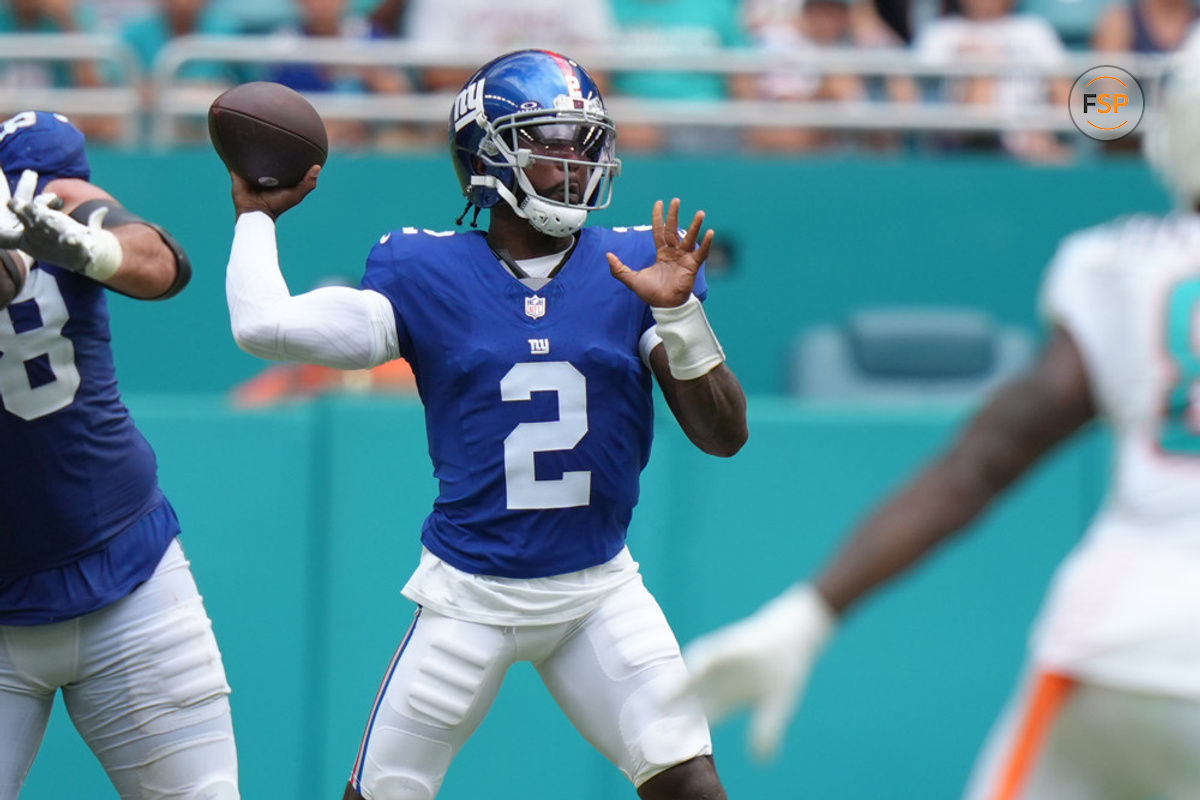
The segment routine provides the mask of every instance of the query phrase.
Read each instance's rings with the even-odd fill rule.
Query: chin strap
[[[528,193],[524,201],[519,201],[513,192],[495,176],[485,175],[476,175],[471,178],[471,186],[481,186],[494,190],[511,207],[518,217],[526,220],[537,230],[550,236],[561,237],[572,235],[582,228],[586,222],[588,214],[586,209],[570,208],[549,203],[542,198]]]
[[[478,206],[474,205],[472,201],[468,200],[463,212],[458,216],[455,222],[456,226],[462,225],[464,220],[473,207],[474,209],[474,214],[470,223],[470,227],[474,228],[478,228],[478,219],[482,209]]]

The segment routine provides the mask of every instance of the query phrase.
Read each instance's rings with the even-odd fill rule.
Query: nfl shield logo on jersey
[[[537,319],[543,317],[546,311],[546,299],[537,295],[525,298],[525,311],[526,315],[533,319]]]

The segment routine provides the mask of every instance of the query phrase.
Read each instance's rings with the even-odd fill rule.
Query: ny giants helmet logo
[[[484,79],[469,84],[459,92],[454,103],[453,118],[454,131],[459,132],[484,112]],[[583,97],[579,80],[575,75],[568,75],[566,81],[569,95],[560,95],[555,98],[555,110],[584,110],[590,113],[604,114],[603,104],[597,96]],[[542,107],[535,101],[527,101],[521,105],[521,111],[532,111]]]
[[[455,132],[461,131],[467,125],[474,121],[476,117],[483,113],[484,103],[484,79],[469,84],[460,91],[455,100],[453,121]]]

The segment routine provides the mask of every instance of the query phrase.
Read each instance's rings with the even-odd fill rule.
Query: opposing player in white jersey
[[[23,288],[0,312],[0,800],[16,799],[43,738],[55,697],[60,690],[72,721],[124,799],[237,800],[236,755],[225,674],[208,617],[178,541],[179,521],[158,484],[155,455],[124,407],[116,382],[106,297],[109,289],[142,299],[168,298],[183,289],[192,274],[185,254],[168,232],[128,211],[91,180],[83,134],[60,114],[25,111],[0,124],[0,260],[32,262]]]
[[[1165,217],[1129,217],[1067,237],[1048,269],[1040,301],[1053,332],[1034,367],[991,396],[947,450],[866,518],[836,557],[811,583],[797,584],[754,614],[689,644],[684,654],[715,718],[742,706],[752,708],[751,746],[762,757],[775,753],[813,664],[839,616],[874,589],[912,566],[973,520],[1016,479],[1095,416],[1112,427],[1116,452],[1109,493],[1085,537],[1059,569],[1033,632],[1028,673],[980,757],[966,795],[971,800],[1181,800],[1200,797],[1200,397],[1195,390],[1200,374],[1200,40],[1183,52],[1169,88],[1157,158],[1184,207]]]
[[[419,604],[418,615],[384,677],[345,796],[351,800],[432,800],[455,754],[485,716],[511,663],[530,660],[577,729],[624,772],[646,800],[726,797],[713,766],[708,728],[698,698],[674,696],[685,669],[674,635],[643,582],[624,541],[653,434],[652,375],[688,437],[709,454],[732,456],[746,440],[745,399],[699,304],[706,291],[701,268],[713,235],[700,236],[703,214],[679,231],[677,200],[655,206],[652,227],[607,229],[583,226],[590,210],[606,206],[619,164],[614,155],[615,130],[593,80],[578,64],[554,52],[529,50],[506,54],[479,69],[458,95],[450,119],[451,152],[469,208],[490,209],[488,232],[438,233],[407,228],[384,235],[369,256],[362,288],[329,287],[292,297],[279,271],[274,219],[315,187],[317,167],[294,189],[255,190],[235,175],[233,198],[238,215],[226,287],[235,339],[257,355],[363,369],[401,355],[411,364],[425,408],[430,454],[441,489],[422,531],[423,557],[403,593]]]

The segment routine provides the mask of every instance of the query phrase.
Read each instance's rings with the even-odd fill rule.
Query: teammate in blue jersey
[[[83,135],[63,115],[23,111],[0,125],[0,253],[29,269],[24,288],[0,312],[0,800],[16,798],[44,735],[55,694],[61,688],[68,713],[123,798],[196,798],[237,800],[236,758],[225,675],[210,623],[176,537],[180,524],[157,483],[155,456],[123,405],[116,385],[105,288],[143,299],[169,298],[185,286],[191,274],[185,254],[167,232],[125,210],[112,196],[91,182]]]
[[[450,121],[450,149],[469,208],[490,209],[488,231],[434,232],[405,228],[383,236],[370,254],[361,288],[328,287],[291,297],[279,269],[274,220],[316,186],[318,166],[294,189],[257,190],[234,175],[233,201],[238,214],[226,286],[235,337],[244,350],[265,357],[363,369],[402,355],[411,364],[426,411],[429,451],[441,488],[422,530],[423,558],[403,591],[420,608],[384,679],[344,798],[373,800],[432,800],[452,760],[487,712],[510,665],[530,660],[577,729],[623,771],[647,800],[726,797],[712,762],[709,730],[698,700],[673,691],[685,675],[679,647],[656,602],[645,588],[624,540],[651,443],[654,378],[687,436],[706,453],[733,456],[746,440],[745,398],[699,303],[706,292],[701,267],[713,239],[698,212],[684,232],[678,228],[679,200],[655,204],[652,226],[606,229],[583,226],[590,211],[607,205],[620,162],[614,156],[615,129],[593,80],[577,63],[553,52],[529,50],[504,55],[479,69],[456,98]]]

